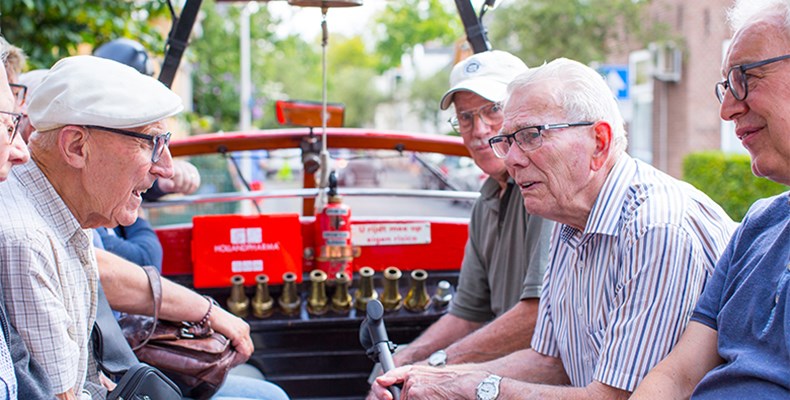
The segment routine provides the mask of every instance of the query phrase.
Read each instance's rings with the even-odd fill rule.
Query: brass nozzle
[[[272,315],[274,302],[270,294],[268,285],[269,279],[268,275],[264,274],[260,274],[256,276],[256,290],[251,304],[253,315],[259,318],[265,318]]]
[[[287,272],[283,274],[283,279],[284,283],[281,296],[278,300],[278,302],[284,314],[289,315],[298,314],[300,310],[301,300],[297,292],[296,281],[296,275],[292,272]]]
[[[310,272],[310,279],[311,283],[307,306],[307,310],[312,314],[319,315],[326,313],[328,309],[328,300],[326,292],[326,287],[327,275],[324,271],[316,269]]]
[[[423,312],[429,307],[431,300],[427,292],[425,283],[428,275],[426,271],[421,269],[412,271],[411,276],[411,283],[410,288],[404,300],[404,306],[408,311],[417,312]]]
[[[233,275],[231,278],[231,293],[227,301],[228,310],[235,315],[241,318],[247,317],[249,310],[250,303],[249,299],[245,293],[244,284],[245,281],[243,275]]]
[[[395,311],[400,309],[402,305],[402,296],[399,291],[399,280],[403,274],[397,267],[392,266],[385,269],[383,274],[384,278],[384,286],[381,298],[382,305],[386,311]]]
[[[375,272],[371,267],[362,267],[359,272],[360,275],[359,286],[355,294],[355,308],[360,311],[364,312],[366,311],[367,303],[371,300],[378,298],[378,293],[375,291],[373,279]]]
[[[335,281],[336,285],[334,294],[332,298],[332,309],[337,312],[342,313],[347,312],[351,307],[352,298],[349,292],[350,278],[345,272],[337,272]]]

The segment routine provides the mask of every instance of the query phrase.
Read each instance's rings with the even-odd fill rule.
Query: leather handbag
[[[152,267],[144,267],[149,279],[154,300],[154,316],[124,315],[119,321],[123,334],[139,360],[154,366],[160,370],[178,385],[184,396],[193,398],[197,400],[210,398],[223,383],[235,357],[235,351],[226,337],[212,329],[206,318],[200,323],[167,321],[158,319],[159,311],[161,307],[161,282],[157,270]]]

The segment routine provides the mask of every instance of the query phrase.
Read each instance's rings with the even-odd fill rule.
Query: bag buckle
[[[194,334],[190,332],[188,327],[182,327],[180,331],[180,335],[182,338],[191,339],[195,338],[195,336]]]

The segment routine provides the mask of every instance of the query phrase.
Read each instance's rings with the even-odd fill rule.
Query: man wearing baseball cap
[[[168,147],[170,137],[165,120],[179,113],[183,108],[179,97],[158,81],[120,63],[90,56],[64,58],[51,68],[30,100],[28,112],[36,131],[28,141],[32,161],[14,168],[0,191],[0,278],[10,319],[21,335],[33,358],[39,362],[49,377],[57,397],[63,399],[101,399],[107,392],[100,389],[98,375],[89,354],[89,338],[96,316],[99,279],[96,257],[89,228],[130,224],[137,217],[142,195],[157,178],[169,178],[173,173],[172,160]],[[236,363],[244,362],[253,351],[247,323],[215,306],[212,313],[209,301],[196,293],[163,279],[163,303],[161,319],[197,321],[207,317],[215,329],[228,337],[238,352]],[[139,314],[151,311],[152,298],[145,274],[140,268],[102,268],[102,283],[110,303],[120,311]],[[104,262],[111,267],[123,264]]]
[[[394,362],[399,366],[427,360],[428,364],[438,366],[447,363],[481,362],[499,357],[529,346],[536,318],[543,276],[548,259],[549,241],[553,222],[526,213],[520,192],[506,171],[503,160],[495,157],[487,140],[498,133],[503,121],[502,102],[505,98],[507,86],[514,77],[529,69],[520,59],[506,52],[494,50],[476,54],[454,65],[450,77],[450,88],[441,99],[441,109],[447,109],[454,104],[455,116],[448,121],[461,136],[473,160],[489,177],[481,187],[481,195],[474,205],[469,225],[469,233],[457,289],[448,312],[411,344],[395,355]]]

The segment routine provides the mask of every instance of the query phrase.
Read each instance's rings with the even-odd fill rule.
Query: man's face
[[[169,149],[165,149],[157,163],[151,163],[153,141],[135,138],[97,129],[89,129],[90,157],[83,173],[83,184],[91,194],[85,197],[93,200],[89,207],[89,219],[83,222],[83,227],[129,225],[136,220],[142,199],[140,194],[148,189],[157,178],[169,178],[173,175],[172,160]],[[128,130],[153,136],[166,133],[166,124],[161,121],[141,128]]]
[[[533,150],[525,152],[514,141],[510,146],[505,161],[509,173],[519,185],[527,212],[560,222],[570,224],[578,220],[584,211],[580,208],[578,195],[589,184],[591,175],[591,156],[595,150],[595,141],[592,126],[583,126],[561,129],[551,129],[541,131],[543,145]],[[510,134],[523,127],[548,124],[582,122],[568,120],[564,112],[550,94],[549,86],[558,82],[544,82],[530,85],[514,92],[505,107],[505,117],[501,133]],[[582,205],[582,209],[592,205]]]
[[[14,120],[11,115],[0,113],[0,182],[6,180],[12,166],[26,162],[29,158],[28,150],[20,135],[17,134],[12,144],[9,141],[8,130],[14,128]],[[0,74],[0,111],[13,112],[15,109],[15,101],[4,70]]]
[[[488,143],[488,139],[498,133],[501,127],[501,124],[494,126],[487,125],[478,115],[475,115],[473,125],[468,129],[461,129],[461,136],[475,163],[487,174],[497,179],[504,178],[506,171],[503,160],[499,159],[495,156]],[[477,112],[481,107],[494,105],[492,102],[472,92],[466,91],[461,91],[454,94],[453,101],[457,116],[463,112]]]
[[[784,184],[790,184],[790,60],[786,60],[747,70],[748,95],[744,101],[737,101],[729,90],[725,95],[720,110],[721,119],[735,122],[736,133],[742,144],[750,152],[753,173]],[[744,27],[734,36],[722,66],[722,74],[726,75],[733,66],[751,63],[787,54],[790,47],[790,39],[782,27],[782,19],[768,17]]]

